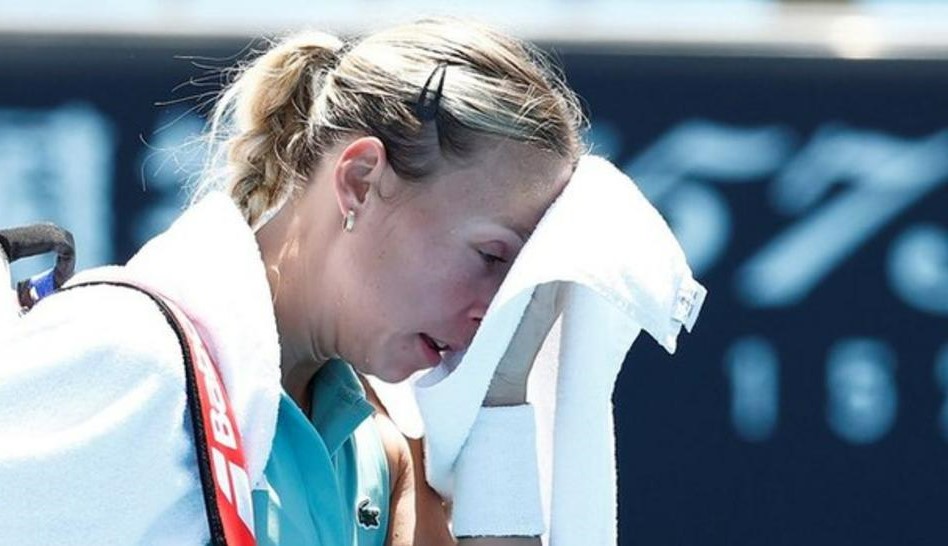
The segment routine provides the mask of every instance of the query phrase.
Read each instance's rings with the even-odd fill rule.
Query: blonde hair
[[[542,55],[533,47],[479,24],[438,17],[399,26],[348,43],[322,32],[300,33],[283,40],[247,65],[218,101],[211,118],[209,135],[216,149],[195,199],[210,189],[226,189],[252,225],[304,184],[322,153],[345,136],[360,135],[377,136],[385,145],[388,159],[399,177],[418,181],[434,172],[442,158],[468,158],[475,149],[479,136],[490,135],[525,142],[575,162],[584,150],[581,134],[585,124],[578,99]],[[432,120],[419,115],[416,107],[420,95],[432,76],[443,76],[443,92]]]

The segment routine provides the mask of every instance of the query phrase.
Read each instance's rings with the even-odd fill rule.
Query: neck
[[[321,288],[325,277],[322,271],[313,271],[302,248],[311,248],[318,237],[318,231],[313,223],[300,222],[295,212],[294,203],[290,202],[255,234],[267,273],[280,343],[282,384],[288,395],[308,414],[310,404],[308,387],[315,373],[330,359],[334,357],[334,326],[325,314],[328,306],[317,304],[327,299],[319,296],[326,292]]]

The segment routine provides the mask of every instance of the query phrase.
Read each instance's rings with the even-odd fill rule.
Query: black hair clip
[[[443,93],[447,63],[441,62],[431,72],[422,88],[415,106],[415,112],[417,117],[423,122],[432,121],[436,119],[439,106]],[[440,76],[435,89],[431,90],[432,83],[438,73]]]

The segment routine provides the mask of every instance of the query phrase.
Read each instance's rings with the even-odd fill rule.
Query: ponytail
[[[227,189],[250,225],[255,225],[266,212],[279,204],[307,178],[307,169],[315,158],[310,111],[328,73],[336,61],[343,42],[337,38],[321,32],[311,32],[295,36],[280,43],[252,62],[222,97],[215,109],[211,122],[212,134],[225,124],[225,119],[233,117],[233,133],[223,143],[227,165]]]

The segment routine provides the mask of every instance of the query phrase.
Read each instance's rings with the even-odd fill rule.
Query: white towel
[[[643,328],[671,354],[682,326],[691,331],[707,292],[693,277],[682,251],[664,220],[628,177],[604,159],[590,156],[582,158],[569,184],[544,216],[508,273],[467,352],[450,358],[415,382],[415,395],[424,425],[427,479],[438,492],[450,499],[452,492],[452,470],[481,405],[495,369],[505,351],[536,285],[559,280],[565,297],[564,312],[546,340],[531,375],[528,399],[536,407],[540,477],[547,531],[543,543],[557,546],[616,544],[616,470],[611,396],[625,354]],[[399,409],[393,417],[403,429],[418,431],[404,398],[386,404]],[[394,389],[382,387],[380,396],[391,397]]]

